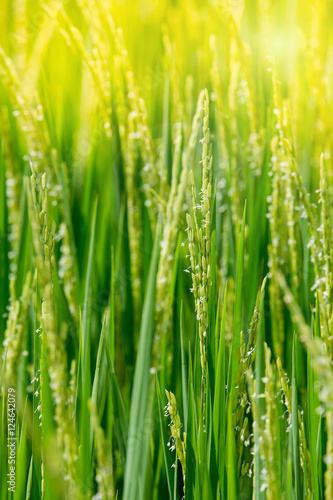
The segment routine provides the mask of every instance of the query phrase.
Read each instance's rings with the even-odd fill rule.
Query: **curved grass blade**
[[[186,368],[185,356],[184,347],[184,319],[183,306],[183,302],[181,302],[180,319],[180,332],[181,354],[182,376],[182,396],[183,404],[184,420],[184,424],[185,432],[187,432],[188,405],[187,385]]]
[[[238,497],[237,471],[236,453],[234,431],[232,419],[232,407],[230,399],[228,403],[227,428],[227,456],[226,466],[227,476],[227,496],[228,500],[236,500]]]
[[[227,291],[227,286],[225,290],[220,335],[217,363],[214,400],[213,413],[213,431],[216,449],[216,455],[220,482],[222,491],[224,488],[224,473],[225,451],[226,421],[225,380],[225,339],[226,317]]]
[[[243,322],[243,290],[244,268],[244,250],[245,228],[246,206],[245,203],[242,225],[237,262],[236,285],[235,305],[234,314],[234,322],[232,344],[229,364],[228,381],[228,393],[231,397],[231,404],[232,404],[235,388],[235,377],[237,369],[237,355],[240,345],[240,338]]]
[[[166,475],[169,494],[169,499],[172,500],[172,496],[174,489],[173,481],[174,479],[172,473],[171,475],[173,461],[172,458],[171,453],[168,453],[168,447],[167,445],[168,441],[167,434],[165,430],[163,414],[163,409],[161,399],[160,388],[157,375],[156,378],[156,387],[158,408],[159,416],[160,428],[162,443],[162,448],[165,466],[165,471]]]
[[[148,395],[149,377],[151,351],[153,334],[153,327],[156,280],[159,250],[160,228],[159,225],[156,233],[153,251],[150,266],[144,303],[141,323],[138,353],[136,362],[132,395],[129,428],[129,432],[127,444],[127,453],[124,482],[124,500],[136,500],[138,493],[138,485],[140,473],[140,462],[144,444],[144,425]]]
[[[300,462],[300,448],[299,437],[298,414],[298,401],[296,373],[297,371],[297,364],[296,341],[296,334],[294,331],[293,348],[293,353],[292,376],[292,432],[293,450],[293,454],[294,474],[295,486],[296,498],[302,498],[301,479],[302,472]]]
[[[115,373],[111,356],[111,351],[109,343],[105,335],[104,336],[104,345],[106,356],[110,381],[111,389],[116,432],[120,454],[123,467],[125,470],[126,456],[126,446],[128,435],[128,425],[124,406]]]
[[[263,424],[262,418],[265,412],[265,403],[262,395],[264,392],[265,388],[263,380],[265,376],[265,348],[264,344],[265,336],[263,310],[266,278],[265,278],[262,285],[259,309],[259,315],[258,330],[256,352],[256,399],[255,403],[257,408],[257,420],[254,433],[255,447],[255,457],[254,498],[257,500],[264,500],[266,497],[265,490],[262,489],[261,472],[264,466],[261,448],[262,444],[260,438],[260,429]]]
[[[88,406],[88,401],[90,397],[91,389],[90,360],[90,317],[89,310],[91,302],[92,286],[92,272],[94,253],[94,246],[97,210],[97,199],[96,199],[92,217],[92,221],[89,248],[86,277],[85,278],[84,302],[83,307],[82,324],[81,361],[82,399],[80,413],[81,426],[80,430],[81,440],[81,470],[84,487],[86,491],[90,491],[92,486],[91,483],[91,449],[89,435],[90,437],[90,416]]]

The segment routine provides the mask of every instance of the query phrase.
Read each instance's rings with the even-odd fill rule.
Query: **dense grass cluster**
[[[0,498],[59,500],[86,499],[104,500],[193,499],[333,499],[333,120],[333,6],[331,1],[271,0],[2,0],[0,7],[0,374],[1,378],[0,433]],[[15,493],[9,491],[12,453],[7,445],[13,424],[15,428]]]

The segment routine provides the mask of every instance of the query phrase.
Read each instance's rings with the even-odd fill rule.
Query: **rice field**
[[[0,435],[0,500],[122,500],[333,499],[333,3],[329,0],[50,0],[2,0],[0,7]]]

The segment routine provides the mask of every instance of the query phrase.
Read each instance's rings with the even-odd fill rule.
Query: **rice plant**
[[[333,92],[333,4],[328,0],[303,2],[296,0],[188,0],[2,0],[0,7],[0,379],[0,499],[148,500],[333,499]]]

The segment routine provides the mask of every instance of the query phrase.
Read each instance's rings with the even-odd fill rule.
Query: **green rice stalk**
[[[182,128],[179,123],[176,139],[172,169],[172,176],[171,187],[167,204],[165,222],[161,243],[160,242],[161,250],[157,278],[156,313],[156,324],[155,341],[156,347],[155,351],[157,356],[160,349],[157,347],[160,343],[163,336],[170,328],[171,324],[172,300],[169,291],[175,259],[175,254],[178,237],[179,228],[182,218],[182,210],[188,183],[189,174],[193,161],[197,138],[198,136],[204,96],[202,91],[199,96],[195,115],[194,115],[191,134],[189,142],[182,155],[182,170],[180,176],[179,183],[177,183],[178,175],[178,168],[181,152]]]
[[[241,480],[248,471],[249,465],[243,462],[242,452],[245,441],[248,441],[248,418],[244,416],[249,410],[251,404],[247,394],[247,372],[252,369],[256,354],[257,339],[258,333],[258,327],[260,316],[260,307],[265,289],[266,281],[266,277],[258,293],[254,310],[248,333],[248,340],[246,345],[242,335],[240,343],[241,347],[241,351],[239,355],[239,365],[235,379],[235,396],[233,404],[233,422],[234,428],[238,430],[236,432],[237,445],[239,449],[239,455],[238,468]]]
[[[308,483],[307,487],[310,492],[311,490],[311,475],[310,458],[308,450],[306,446],[305,438],[305,434],[304,423],[302,415],[298,408],[297,412],[299,435],[300,461],[302,469],[306,469],[307,473],[307,479]],[[284,396],[284,400],[288,413],[288,423],[291,428],[292,424],[292,389],[289,387],[287,374],[283,370],[280,358],[278,358],[276,362],[279,376],[278,380],[282,390]]]
[[[286,243],[288,238],[286,233],[285,218],[286,214],[284,210],[285,188],[283,177],[287,175],[286,160],[283,152],[279,146],[279,138],[275,137],[272,142],[271,146],[272,154],[272,189],[271,202],[269,206],[269,218],[271,237],[271,242],[268,247],[269,260],[268,263],[270,280],[269,285],[272,320],[272,333],[274,341],[274,349],[277,356],[281,356],[283,352],[284,336],[284,329],[283,306],[280,289],[276,281],[276,274],[277,270],[284,266],[287,258],[286,251]]]
[[[176,450],[176,456],[179,460],[181,464],[183,473],[184,491],[185,494],[185,487],[186,459],[186,432],[181,433],[182,426],[181,422],[177,408],[177,404],[175,396],[172,392],[165,391],[167,396],[168,402],[165,408],[165,415],[170,417],[170,426],[173,444],[169,444],[170,451]]]
[[[8,222],[10,234],[9,240],[10,248],[8,255],[10,262],[10,282],[16,279],[18,266],[17,260],[19,252],[20,226],[20,213],[21,177],[19,171],[19,166],[15,160],[15,154],[13,142],[10,133],[9,118],[7,108],[3,108],[1,113],[2,121],[2,148],[6,166],[6,203],[8,215]]]
[[[5,370],[5,385],[16,386],[20,359],[26,339],[25,338],[27,331],[27,324],[29,320],[29,312],[36,284],[36,271],[33,276],[32,273],[28,271],[25,281],[21,297],[15,299],[14,282],[12,282],[10,300],[8,308],[8,315],[6,327],[4,344],[5,352],[5,359],[3,367]]]
[[[264,394],[266,407],[265,418],[264,420],[265,426],[263,434],[264,440],[264,446],[265,462],[267,471],[266,480],[268,485],[266,491],[266,496],[267,500],[274,500],[279,493],[279,487],[276,468],[274,451],[277,432],[276,411],[276,390],[274,380],[274,372],[271,360],[271,351],[265,342],[265,378],[264,382],[265,386],[265,390]]]
[[[136,181],[137,150],[136,127],[137,112],[132,111],[128,117],[128,125],[127,146],[125,160],[125,178],[127,197],[126,196],[130,255],[130,261],[133,299],[134,305],[134,319],[136,324],[138,322],[142,299],[141,300],[142,290],[141,276],[142,270],[142,255],[141,251],[142,245],[142,232],[140,229],[140,222],[142,217],[139,194]]]
[[[14,110],[14,116],[17,117],[20,127],[23,132],[26,139],[29,155],[32,161],[31,165],[34,174],[48,171],[50,178],[53,178],[54,173],[50,167],[50,156],[48,132],[45,125],[42,106],[37,101],[37,106],[31,106],[31,96],[26,96],[23,92],[23,88],[12,60],[6,54],[0,45],[0,75],[8,91]]]
[[[333,413],[331,409],[326,412],[327,436],[327,442],[326,453],[324,457],[324,461],[326,465],[326,469],[324,477],[325,483],[325,499],[328,500],[332,498],[333,492]]]
[[[328,320],[328,326],[331,336],[333,331],[333,313],[332,309],[333,291],[333,276],[332,265],[333,259],[332,230],[332,226],[331,222],[332,218],[332,207],[329,201],[328,194],[328,186],[326,178],[326,171],[323,153],[320,158],[320,176],[319,199],[321,210],[321,226],[317,229],[321,232],[322,256],[322,266],[325,279],[323,284],[324,288],[322,293],[324,302],[326,306],[326,313]]]
[[[158,200],[165,200],[167,191],[167,179],[166,172],[161,163],[159,166],[156,160],[151,131],[148,122],[148,118],[145,101],[139,94],[135,85],[133,72],[130,63],[127,50],[124,43],[122,29],[116,27],[112,16],[108,12],[107,21],[111,36],[114,40],[127,88],[126,90],[129,107],[129,111],[135,111],[137,114],[137,126],[136,128],[138,136],[141,156],[143,161],[143,165],[141,173],[142,181],[146,199],[145,204],[148,210],[150,222],[153,231],[155,231],[157,215],[158,211],[164,211],[164,206]]]
[[[94,442],[96,453],[97,467],[95,479],[98,485],[98,490],[101,500],[113,500],[115,497],[113,479],[113,475],[111,455],[110,445],[106,438],[103,430],[99,423],[96,406],[91,399],[88,403],[91,416],[91,420],[95,438]]]
[[[206,410],[205,401],[206,396],[207,362],[206,344],[209,324],[208,301],[210,292],[211,278],[210,272],[211,256],[212,193],[211,176],[212,161],[211,150],[209,126],[209,100],[208,91],[205,90],[203,105],[203,110],[204,114],[203,121],[202,158],[202,185],[200,193],[201,198],[198,206],[193,171],[191,171],[192,195],[192,214],[187,214],[188,234],[188,244],[189,248],[192,273],[193,293],[195,301],[195,307],[198,324],[200,348],[200,358],[202,373],[202,390],[201,403],[203,412],[204,426],[205,431],[205,414]],[[198,220],[197,211],[200,211],[200,226]]]
[[[41,179],[31,175],[30,187],[27,178],[25,184],[28,197],[29,216],[32,228],[34,245],[36,256],[37,277],[42,297],[41,311],[42,341],[45,345],[47,354],[50,383],[55,404],[55,416],[57,431],[58,449],[63,450],[64,470],[64,478],[68,485],[68,495],[79,495],[77,483],[77,463],[78,453],[73,421],[69,416],[68,407],[68,388],[67,355],[63,339],[59,334],[57,316],[54,302],[53,283],[52,279],[54,264],[54,244],[55,224],[49,225],[48,216],[48,192],[46,180],[46,173]],[[40,412],[43,416],[43,407]]]

